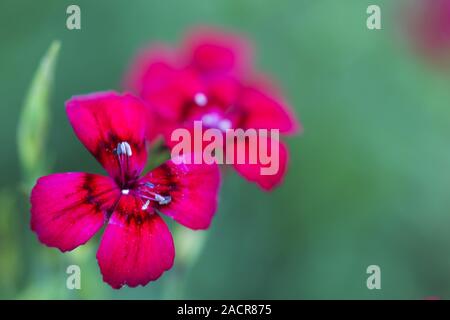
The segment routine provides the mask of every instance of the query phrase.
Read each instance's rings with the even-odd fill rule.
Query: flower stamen
[[[128,142],[124,141],[125,142],[119,142],[117,146],[114,150],[115,155],[116,154],[118,162],[120,177],[123,184],[125,180],[125,175],[128,169],[129,164],[128,162],[128,158],[132,156],[132,150],[130,145]]]
[[[143,210],[147,210],[148,206],[149,208],[150,200],[147,200],[141,208]]]
[[[142,199],[146,200],[146,201],[142,207],[142,210],[146,210],[148,207],[150,203],[150,201],[154,201],[158,203],[160,205],[165,205],[170,203],[172,199],[169,195],[165,196],[150,190],[148,189],[152,189],[156,186],[153,183],[149,182],[144,182],[141,186],[137,191],[136,194]]]
[[[117,147],[116,150],[117,155],[119,156],[123,154],[124,154],[129,157],[132,156],[132,152],[131,147],[128,142],[124,141],[126,142],[120,142]]]
[[[194,101],[198,106],[202,107],[206,106],[208,102],[208,98],[207,97],[204,93],[200,92],[194,95]]]

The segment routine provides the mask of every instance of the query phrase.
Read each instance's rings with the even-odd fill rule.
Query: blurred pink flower
[[[148,104],[151,110],[157,114],[158,123],[156,132],[152,131],[148,139],[153,139],[155,135],[162,134],[168,146],[171,147],[170,136],[173,130],[182,127],[191,129],[195,120],[202,121],[205,127],[216,128],[224,132],[228,129],[278,129],[281,134],[292,135],[299,131],[300,125],[290,107],[282,96],[266,78],[256,74],[252,67],[252,49],[247,40],[232,34],[210,28],[198,28],[188,34],[179,50],[163,45],[154,45],[138,54],[125,77],[125,86],[143,98]],[[280,156],[279,154],[280,169],[276,175],[260,175],[261,163],[234,165],[238,173],[248,180],[256,183],[265,190],[270,190],[281,183],[287,168],[288,156],[288,149],[281,141],[275,141],[279,144]]]
[[[415,48],[420,53],[430,58],[434,63],[443,64],[450,64],[450,0],[414,0],[406,6],[406,15],[408,32]]]

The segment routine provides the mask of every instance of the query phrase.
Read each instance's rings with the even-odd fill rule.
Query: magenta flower
[[[39,179],[31,192],[31,227],[41,242],[48,246],[57,248],[64,252],[72,250],[85,243],[106,223],[106,227],[97,254],[97,258],[104,281],[116,289],[125,285],[132,286],[143,285],[160,277],[162,273],[172,267],[174,258],[174,245],[170,231],[158,213],[164,213],[183,225],[193,229],[207,229],[216,210],[220,179],[218,167],[213,165],[177,164],[170,160],[141,177],[147,158],[145,135],[147,128],[147,110],[140,100],[128,94],[120,95],[112,91],[71,98],[66,104],[68,118],[78,138],[105,169],[109,176],[78,172],[52,174]]]
[[[132,65],[125,79],[125,85],[144,99],[156,114],[159,131],[163,136],[168,146],[172,147],[170,137],[173,130],[179,128],[192,128],[194,121],[202,121],[204,127],[221,129],[224,133],[227,129],[278,129],[281,134],[292,135],[299,131],[300,125],[286,101],[262,76],[256,76],[250,65],[252,57],[250,45],[242,38],[216,30],[199,29],[191,33],[185,40],[181,49],[177,52],[164,45],[154,46],[140,53]],[[284,143],[274,140],[269,136],[273,143],[279,144],[279,171],[273,175],[262,175],[260,169],[264,165],[260,162],[256,163],[232,164],[237,172],[246,179],[257,184],[265,190],[270,190],[281,183],[287,168],[288,150]]]
[[[422,54],[429,57],[435,62],[441,64],[450,64],[450,0],[415,0],[406,7],[407,26],[409,34],[416,49]]]

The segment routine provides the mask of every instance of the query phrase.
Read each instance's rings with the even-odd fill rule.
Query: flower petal
[[[215,76],[206,78],[205,81],[207,88],[206,90],[208,98],[214,106],[218,106],[225,110],[233,106],[236,102],[239,96],[241,88],[241,84],[235,77],[229,76]]]
[[[66,110],[71,124],[78,138],[103,166],[109,174],[121,183],[135,179],[139,176],[146,162],[147,156],[145,145],[146,122],[148,111],[143,103],[138,99],[129,94],[120,95],[114,92],[104,92],[74,97],[66,102]],[[119,163],[116,149],[121,142],[127,142],[131,149],[131,156],[125,156],[123,163]]]
[[[184,48],[190,61],[192,66],[201,72],[206,74],[217,73],[236,72],[241,73],[247,71],[251,65],[252,53],[252,49],[250,43],[245,39],[233,34],[217,29],[210,27],[201,27],[195,29],[186,36]]]
[[[149,72],[153,74],[146,83],[142,96],[144,100],[154,107],[160,117],[164,120],[174,123],[183,121],[183,114],[186,108],[193,104],[196,94],[205,91],[204,85],[196,74],[190,70],[178,70],[170,69],[154,64]]]
[[[176,54],[173,49],[166,45],[162,44],[156,44],[142,50],[136,55],[128,69],[124,79],[124,87],[128,90],[138,95],[139,95],[144,91],[148,81],[156,80],[154,78],[153,67],[156,66],[161,69],[160,76],[165,76],[165,69],[174,69],[177,64]]]
[[[239,104],[243,109],[246,115],[243,125],[245,128],[264,129],[279,129],[281,133],[288,134],[294,134],[298,132],[301,127],[290,107],[281,99],[278,98],[267,93],[267,90],[262,90],[257,87],[247,87],[242,91],[242,95]]]
[[[288,150],[283,143],[275,139],[271,139],[266,143],[269,155],[272,151],[271,144],[278,144],[279,156],[271,155],[272,161],[277,161],[278,164],[276,172],[272,174],[262,174],[261,169],[266,168],[269,166],[261,164],[260,158],[255,164],[250,164],[247,158],[241,165],[235,159],[234,163],[234,167],[239,174],[249,181],[257,183],[264,191],[271,191],[281,183],[287,170],[288,159],[289,157]],[[246,155],[249,152],[255,152],[259,153],[260,150],[250,151],[247,142],[246,151]],[[239,148],[239,143],[238,141],[236,148]]]
[[[125,78],[125,87],[139,95],[143,99],[155,110],[157,115],[163,120],[167,120],[178,121],[186,104],[193,101],[196,93],[203,92],[203,85],[196,71],[187,69],[181,62],[173,49],[163,45],[152,45],[152,46],[140,52],[134,60],[129,69]]]
[[[42,177],[38,180],[31,193],[31,229],[36,232],[40,241],[48,246],[58,248],[62,251],[69,251],[85,243],[100,229],[104,222],[107,211],[113,207],[120,194],[113,180],[107,177],[85,173],[61,173]]]
[[[141,210],[141,204],[140,200],[131,195],[122,197],[110,219],[102,238],[97,255],[97,259],[103,276],[103,280],[116,289],[126,285],[133,287],[140,285],[145,285],[150,281],[158,279],[164,272],[172,267],[175,253],[172,236],[166,224],[158,214]]]
[[[182,162],[181,157],[168,161],[150,172],[141,179],[142,182],[149,182],[154,185],[153,191],[163,196],[170,196],[171,200],[169,203],[164,205],[154,204],[154,207],[183,225],[192,229],[207,229],[217,208],[218,197],[218,193],[220,185],[220,173],[217,164],[187,164]],[[192,155],[183,155],[184,160],[191,156],[190,163],[193,160]]]

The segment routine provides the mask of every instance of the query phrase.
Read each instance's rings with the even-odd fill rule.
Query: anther
[[[150,201],[151,200],[147,200],[144,205],[143,205],[141,209],[144,210],[145,210],[149,207]]]
[[[128,195],[130,190],[128,189],[122,189],[121,192],[123,195]]]
[[[194,96],[194,101],[197,105],[201,107],[206,106],[207,102],[208,104],[208,99],[206,95],[205,94],[200,92],[201,93],[196,93]]]
[[[160,205],[164,205],[170,203],[171,201],[171,196],[162,196],[158,194],[155,194],[155,201],[157,201]]]
[[[117,147],[116,151],[117,155],[121,155],[124,154],[128,156],[132,156],[132,152],[131,147],[128,142],[124,141],[126,142],[120,142]]]
[[[150,188],[154,188],[155,187],[153,183],[149,182],[145,182],[144,185]]]
[[[158,202],[161,205],[165,205],[171,202],[171,196],[163,196],[157,195],[155,198]]]

